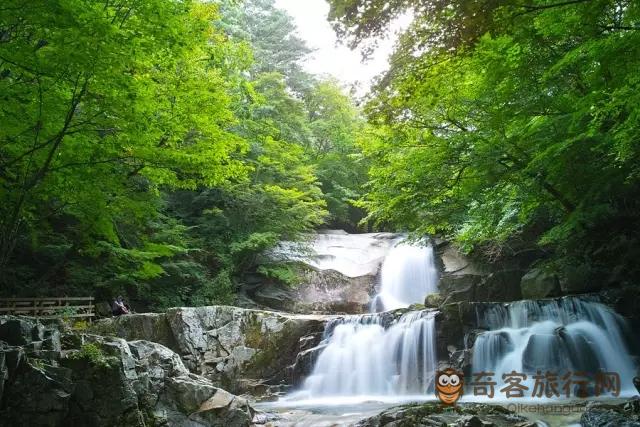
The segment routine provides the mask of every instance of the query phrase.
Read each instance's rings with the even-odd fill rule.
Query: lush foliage
[[[355,195],[348,189],[350,180],[318,173],[334,166],[315,166],[317,141],[321,135],[332,149],[355,152],[355,137],[362,123],[356,110],[335,84],[321,81],[303,71],[301,62],[310,51],[295,34],[291,18],[265,0],[219,2],[148,0],[129,2],[66,0],[20,2],[10,0],[0,8],[0,280],[3,294],[34,294],[91,293],[102,299],[124,292],[143,305],[159,306],[232,302],[243,274],[258,268],[255,256],[285,237],[294,239],[322,224],[328,217],[327,202],[347,203]],[[335,124],[320,112],[334,110],[345,111]],[[336,130],[329,136],[322,135],[324,125]],[[356,170],[338,159],[339,168]]]
[[[381,26],[410,7],[415,21],[400,39],[390,72],[381,80],[367,108],[371,121],[378,126],[376,142],[365,147],[372,164],[371,190],[362,203],[375,220],[419,232],[442,233],[456,237],[467,249],[482,248],[494,255],[534,246],[549,251],[560,264],[589,264],[606,272],[619,265],[616,274],[638,272],[640,209],[640,132],[639,109],[640,77],[640,10],[638,2],[622,0],[581,0],[558,2],[550,0],[491,2],[333,0],[332,13],[336,27],[359,43],[379,34]]]

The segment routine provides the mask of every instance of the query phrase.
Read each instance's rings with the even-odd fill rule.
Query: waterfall
[[[574,297],[569,297],[557,300],[520,301],[505,305],[493,305],[482,313],[477,312],[479,324],[490,329],[477,336],[473,350],[472,364],[474,372],[495,372],[494,379],[500,381],[503,373],[514,371],[525,373],[530,376],[538,371],[551,371],[560,375],[570,372],[585,372],[592,376],[599,372],[617,372],[620,376],[622,389],[633,389],[631,381],[635,374],[634,364],[625,343],[624,320],[609,308],[596,302]]]
[[[376,396],[425,395],[432,385],[437,363],[435,345],[435,326],[434,313],[429,311],[411,311],[394,320],[389,313],[377,313],[348,316],[330,322],[326,325],[322,351],[317,358],[312,373],[304,382],[301,394],[308,398],[335,396]],[[377,298],[385,310],[405,308],[414,303],[422,303],[426,295],[437,290],[437,271],[431,246],[423,247],[400,242],[390,249],[382,264],[381,275],[381,291]]]
[[[437,292],[438,273],[434,260],[434,252],[432,246],[418,246],[401,242],[390,249],[382,265],[380,275],[380,292],[376,299],[384,310],[390,310],[407,307],[416,303],[423,303],[426,295]]]
[[[306,380],[303,388],[308,397],[373,395],[382,396],[425,394],[431,385],[436,364],[434,318],[432,312],[422,311],[408,312],[385,328],[383,315],[377,314],[358,316],[351,316],[337,320],[327,326],[327,345],[318,358],[312,373]]]

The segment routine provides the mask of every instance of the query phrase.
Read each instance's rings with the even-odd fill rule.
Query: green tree
[[[366,106],[371,122],[377,126],[378,138],[365,149],[373,164],[371,172],[371,190],[363,202],[373,219],[420,232],[440,232],[455,236],[469,249],[481,246],[493,254],[508,250],[516,242],[546,249],[565,264],[588,263],[604,272],[618,265],[629,274],[639,273],[632,260],[638,255],[640,243],[634,230],[638,225],[638,165],[637,76],[640,9],[634,1],[490,2],[479,14],[476,9],[486,2],[442,2],[402,1],[380,10],[382,2],[332,1],[335,21],[357,43],[379,33],[378,16],[385,22],[405,8],[413,8],[415,17],[392,59],[393,67],[379,82],[374,99]]]
[[[43,276],[48,281],[60,265],[77,256],[114,262],[111,275],[118,275],[118,265],[128,264],[129,273],[143,278],[158,275],[162,270],[153,260],[174,250],[150,241],[144,232],[149,220],[157,216],[160,188],[192,188],[199,184],[217,185],[246,176],[246,167],[238,158],[246,147],[242,140],[226,130],[234,123],[222,67],[214,66],[228,51],[223,36],[210,25],[216,9],[198,2],[145,0],[138,2],[113,3],[106,1],[9,1],[0,10],[0,91],[2,95],[0,141],[0,269],[8,282],[9,273],[24,270],[20,265],[31,251],[45,248],[53,257]],[[14,257],[19,257],[16,269],[6,268]]]
[[[311,136],[309,148],[317,173],[330,214],[328,224],[333,227],[344,228],[355,231],[364,215],[362,211],[352,204],[363,194],[362,189],[367,179],[367,162],[362,158],[359,144],[365,140],[365,124],[363,118],[351,99],[345,94],[337,81],[329,79],[317,81],[305,99],[305,103],[308,110]]]
[[[300,95],[309,90],[313,77],[303,69],[303,63],[312,51],[307,45],[305,41],[296,34],[296,27],[292,17],[283,10],[276,7],[274,0],[226,0],[221,2],[223,18],[220,25],[226,33],[236,40],[242,41],[251,46],[254,60],[253,64],[250,68],[251,78],[256,80],[262,73],[277,73],[284,76],[287,85],[295,94]]]

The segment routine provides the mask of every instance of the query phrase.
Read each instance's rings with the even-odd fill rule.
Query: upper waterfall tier
[[[426,295],[437,292],[438,272],[435,263],[433,247],[429,246],[422,246],[399,242],[390,249],[382,265],[380,281],[381,285],[378,298],[384,310],[404,308],[416,303],[423,303]]]

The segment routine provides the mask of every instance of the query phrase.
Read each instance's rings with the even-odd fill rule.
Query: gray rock
[[[173,333],[168,322],[167,317],[165,313],[146,313],[144,314],[136,314],[114,317],[98,320],[90,325],[90,331],[96,334],[107,336],[117,336],[125,339],[129,341],[138,340],[147,340],[159,343],[164,345],[175,351],[178,351],[178,347],[173,337]]]
[[[291,368],[290,378],[288,382],[293,385],[301,385],[309,374],[310,375],[317,359],[326,346],[326,344],[322,344],[320,345],[300,352],[297,356],[295,362]]]
[[[56,329],[48,329],[43,332],[43,342],[42,346],[43,350],[46,350],[54,352],[60,352],[62,349],[61,340],[61,336],[60,332]]]
[[[462,427],[483,427],[484,423],[483,422],[478,416],[474,415],[467,415],[469,416],[464,416],[458,420],[457,421],[457,426]]]
[[[486,273],[485,269],[477,263],[473,261],[462,253],[454,244],[447,242],[436,244],[436,251],[439,256],[443,275],[485,275]]]
[[[433,294],[429,294],[425,297],[425,301],[424,304],[426,308],[438,308],[444,301],[444,296],[439,293],[431,293]]]
[[[565,266],[560,274],[560,286],[563,294],[579,294],[591,292],[598,290],[602,287],[603,281],[595,279],[596,275],[590,266],[586,264],[579,264],[577,265],[573,265]]]
[[[15,378],[18,369],[24,361],[26,357],[22,348],[9,346],[2,342],[0,342],[0,402],[2,402],[3,393],[7,384]]]
[[[503,302],[514,301],[522,299],[522,295],[520,287],[520,283],[524,272],[520,270],[505,270],[492,273],[485,278],[477,288],[474,296],[473,301],[482,301]]]
[[[6,388],[4,403],[8,411],[3,415],[3,419],[10,421],[10,425],[39,426],[57,426],[62,425],[68,413],[69,402],[74,385],[70,382],[71,370],[44,365],[38,368],[24,360],[20,363],[20,371]]]
[[[559,296],[561,291],[557,276],[551,272],[543,268],[533,268],[526,273],[522,278],[520,284],[522,295],[525,299],[535,299]]]
[[[446,407],[436,402],[430,402],[422,404],[405,405],[388,409],[373,417],[360,421],[356,426],[363,427],[410,427],[419,426],[442,427],[452,426],[461,427],[487,427],[491,426],[500,427],[525,425],[526,419],[500,406],[483,404],[460,403],[451,407]]]
[[[0,320],[0,340],[14,346],[19,346],[26,345],[34,341],[33,337],[34,335],[38,338],[41,325],[36,326],[33,322],[22,318],[12,317],[5,317]],[[36,339],[36,341],[42,341],[40,339]]]
[[[199,376],[190,375],[168,379],[166,394],[161,400],[166,404],[176,404],[182,413],[189,414],[188,420],[195,421],[207,426],[245,426],[250,424],[254,416],[254,412],[245,400],[221,389],[212,386],[210,382]]]
[[[194,373],[206,376],[216,385],[237,393],[246,392],[242,385],[248,380],[255,381],[267,380],[276,385],[287,378],[287,368],[294,363],[302,345],[300,338],[316,333],[322,333],[326,316],[289,314],[224,306],[170,309],[164,314],[137,314],[102,320],[92,330],[102,334],[113,334],[129,340],[147,340],[162,344],[179,354],[186,367]]]
[[[95,304],[95,313],[97,317],[102,318],[107,317],[111,317],[112,315],[112,309],[111,305],[107,302],[100,302]]]
[[[319,270],[303,264],[297,268],[300,282],[294,289],[285,285],[272,283],[262,284],[247,292],[251,299],[269,308],[297,313],[342,313],[357,314],[367,312],[371,302],[371,297],[375,294],[376,274],[350,277],[334,270]]]
[[[629,404],[636,400],[637,398],[628,402],[619,404],[610,404],[596,401],[592,401],[587,404],[585,412],[582,415],[580,421],[582,427],[640,427],[640,405]]]
[[[190,373],[178,355],[170,349],[160,344],[146,341],[127,342],[121,338],[81,334],[72,339],[65,335],[63,350],[45,350],[57,354],[62,366],[52,366],[38,356],[45,351],[33,351],[33,344],[49,342],[51,349],[60,345],[59,332],[44,327],[37,335],[42,341],[33,341],[25,345],[31,352],[27,360],[23,347],[0,344],[0,399],[3,425],[54,426],[95,426],[99,427],[161,425],[200,427],[209,426],[249,426],[256,413],[245,400],[217,387],[207,378]],[[13,323],[25,336],[12,335],[12,339],[27,343],[34,335],[28,321]]]

